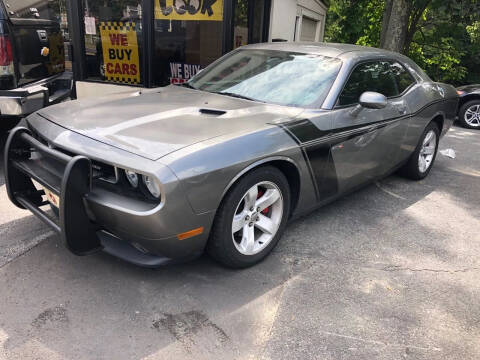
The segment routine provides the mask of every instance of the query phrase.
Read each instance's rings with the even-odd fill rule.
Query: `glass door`
[[[127,85],[143,85],[144,72],[142,66],[142,59],[144,55],[142,33],[142,0],[83,0],[84,20],[84,35],[86,74],[87,79]]]

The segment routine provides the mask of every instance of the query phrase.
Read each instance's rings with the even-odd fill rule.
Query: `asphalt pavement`
[[[135,267],[104,254],[77,257],[68,252],[48,228],[28,212],[16,208],[8,201],[3,176],[3,162],[0,172],[0,359],[321,359],[426,359],[480,359],[480,138],[480,133],[455,126],[441,142],[440,149],[453,148],[458,156],[454,159],[439,155],[430,176],[423,181],[413,182],[394,175],[327,206],[290,224],[277,248],[264,262],[250,269],[236,271],[223,268],[205,256],[190,263],[152,270]]]

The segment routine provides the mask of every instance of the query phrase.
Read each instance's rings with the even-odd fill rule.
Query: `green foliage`
[[[380,37],[381,21],[384,5],[384,0],[332,0],[328,11],[325,35],[325,40],[329,42],[334,42],[349,43],[370,46],[378,46]]]
[[[237,0],[234,12],[234,18],[235,16],[234,22],[235,26],[247,27],[248,25],[248,1],[246,0]]]
[[[407,55],[417,62],[429,75],[433,80],[451,83],[456,85],[466,83],[480,82],[480,0],[410,0],[410,21],[408,25],[412,30],[412,36],[406,45]],[[385,0],[331,0],[331,4],[328,12],[325,36],[326,41],[350,43],[362,45],[378,47],[379,43]]]
[[[468,70],[466,67],[461,65],[461,59],[466,53],[456,48],[454,44],[455,42],[452,37],[443,37],[435,41],[433,41],[429,44],[419,44],[413,41],[410,51],[409,56],[427,72],[432,79],[439,81],[458,84],[466,77]]]

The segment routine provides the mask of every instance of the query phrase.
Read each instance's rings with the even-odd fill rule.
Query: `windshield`
[[[60,13],[66,11],[65,6],[65,0],[3,0],[8,14],[12,18],[23,18],[36,19],[51,20],[59,22]]]
[[[342,62],[338,59],[315,54],[310,54],[270,50],[261,50],[245,49],[236,51],[227,55],[213,65],[208,67],[189,81],[189,87],[201,90],[265,102],[291,106],[308,107],[321,104],[326,96],[338,73]]]

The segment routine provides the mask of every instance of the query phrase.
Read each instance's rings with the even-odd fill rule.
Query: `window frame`
[[[387,97],[387,100],[398,98],[403,96],[414,86],[418,83],[417,79],[413,76],[405,65],[399,60],[392,58],[388,58],[381,57],[377,58],[372,58],[363,60],[358,62],[351,68],[345,81],[342,85],[342,87],[337,96],[335,100],[333,109],[343,109],[356,106],[360,103],[358,102],[346,105],[338,105],[339,100],[342,93],[352,74],[357,68],[359,66],[366,63],[377,62],[389,62],[390,64],[397,63],[404,69],[413,81],[403,92],[395,96]]]
[[[222,56],[233,50],[235,50],[233,45],[234,43],[234,30],[235,24],[234,20],[235,14],[235,10],[238,0],[224,0],[224,39],[223,43]],[[268,40],[270,25],[270,16],[272,0],[264,0],[263,25],[261,33],[262,42],[267,42]],[[252,44],[252,35],[250,28],[254,15],[253,0],[248,0],[247,19],[248,36],[247,38],[248,44]],[[225,20],[228,15],[230,20]]]
[[[394,63],[398,63],[405,71],[408,75],[412,81],[409,86],[408,86],[398,95],[392,98],[403,96],[412,86],[414,86],[417,82],[416,78],[410,73],[410,72],[407,68],[401,61],[397,60],[392,60],[389,62]]]

